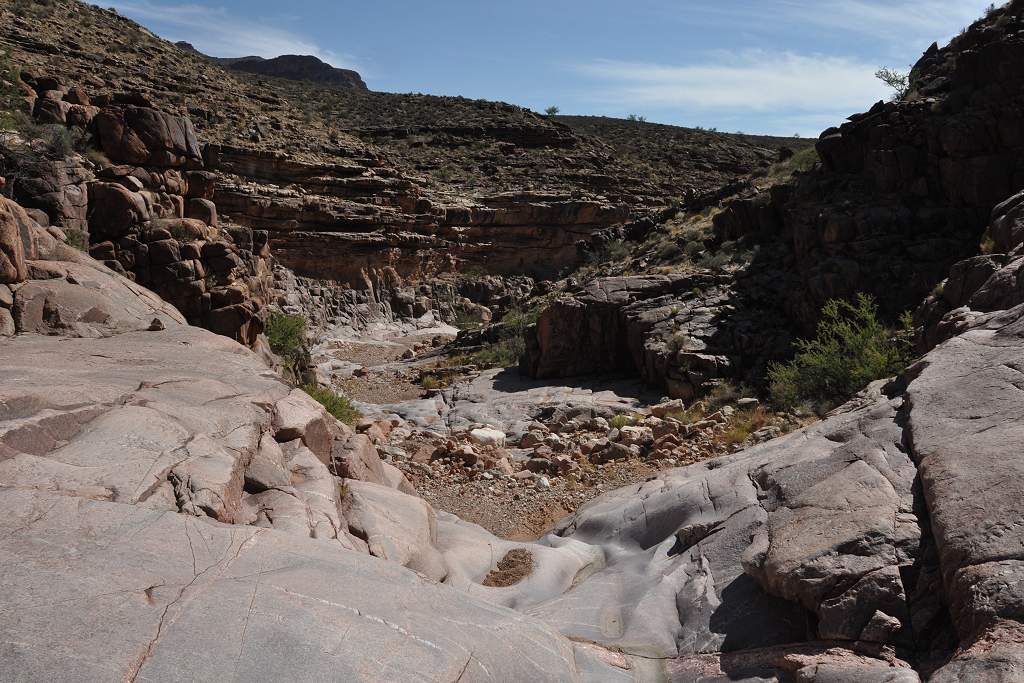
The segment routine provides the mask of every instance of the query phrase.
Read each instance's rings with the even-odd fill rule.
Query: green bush
[[[772,400],[778,408],[789,409],[808,401],[827,410],[847,399],[871,382],[900,372],[912,359],[912,325],[909,314],[902,315],[900,330],[889,330],[878,320],[876,302],[871,296],[859,294],[855,303],[839,300],[829,300],[824,307],[814,340],[798,340],[796,357],[787,364],[774,363],[769,367],[768,376]]]
[[[425,375],[420,380],[420,384],[422,388],[428,391],[435,391],[443,388],[447,386],[448,382],[434,375]]]
[[[523,337],[517,337],[499,340],[498,342],[486,344],[474,351],[453,356],[445,364],[449,366],[475,365],[485,369],[490,368],[508,368],[517,366],[525,348]]]
[[[727,427],[718,437],[721,442],[728,446],[733,446],[744,443],[752,434],[770,423],[771,414],[760,406],[738,411],[731,417]]]
[[[633,415],[620,414],[612,417],[609,421],[610,427],[616,429],[622,429],[623,427],[635,425],[638,421],[637,417]]]
[[[343,423],[354,426],[362,416],[358,410],[352,403],[350,399],[331,390],[314,384],[305,384],[302,388],[308,395],[320,403],[330,414]]]
[[[273,352],[282,358],[290,369],[297,373],[306,359],[305,339],[306,321],[304,317],[275,313],[270,315],[266,327],[266,334],[270,345]]]
[[[589,265],[601,265],[611,263],[618,263],[627,259],[631,254],[631,250],[629,244],[623,240],[613,240],[588,253],[586,259]]]
[[[517,305],[510,308],[501,318],[500,323],[504,328],[501,339],[492,343],[487,343],[473,351],[456,355],[450,358],[447,366],[476,365],[485,368],[508,368],[517,366],[526,349],[526,338],[529,327],[538,321],[543,307],[539,305],[526,309]]]

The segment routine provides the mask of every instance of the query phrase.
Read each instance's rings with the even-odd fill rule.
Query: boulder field
[[[68,246],[6,199],[2,202],[3,314],[13,321],[0,344],[0,546],[5,569],[0,594],[0,677],[6,680],[60,679],[70,671],[91,680],[288,678],[294,680],[701,680],[900,681],[1013,680],[1022,673],[1022,630],[1019,415],[1024,408],[1024,305],[964,315],[956,334],[934,348],[900,378],[875,384],[825,421],[736,454],[669,471],[596,499],[534,544],[504,541],[421,501],[365,437],[337,422],[301,391],[290,389],[256,354],[234,341],[192,326],[159,297]],[[528,569],[512,581],[485,580],[513,550],[530,554]]]

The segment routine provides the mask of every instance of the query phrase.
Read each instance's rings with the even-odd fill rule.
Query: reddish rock
[[[218,222],[216,205],[212,201],[205,199],[191,199],[187,202],[185,213],[188,218],[200,220],[212,227],[216,227]]]
[[[87,93],[82,88],[76,87],[71,87],[64,96],[64,100],[75,105],[79,105],[90,106],[92,103]]]
[[[148,209],[142,196],[117,183],[93,182],[88,185],[89,199],[89,231],[93,239],[118,238],[126,234],[150,218]]]
[[[25,259],[24,243],[30,239],[30,228],[31,220],[20,206],[0,196],[0,283],[16,283],[25,280],[28,275]]]
[[[94,119],[102,149],[113,162],[168,167],[199,167],[202,163],[202,154],[192,125],[189,119],[146,107],[126,106],[103,109]]]
[[[206,171],[191,171],[186,174],[187,184],[187,197],[191,199],[201,199],[212,200],[215,194],[217,179],[217,174]]]

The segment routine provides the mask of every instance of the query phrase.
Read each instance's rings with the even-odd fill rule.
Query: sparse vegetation
[[[770,366],[768,376],[772,400],[780,409],[789,409],[808,401],[821,413],[847,399],[872,381],[899,373],[912,359],[912,324],[907,313],[902,318],[899,330],[889,330],[878,320],[877,305],[872,297],[860,293],[854,303],[841,300],[831,300],[825,303],[814,340],[798,340],[796,357],[787,364],[774,363]]]
[[[875,77],[882,81],[894,90],[893,101],[898,101],[904,99],[908,94],[910,90],[910,76],[909,72],[901,72],[884,67],[880,67],[875,73]]]
[[[588,253],[586,259],[588,264],[593,265],[597,265],[605,263],[622,261],[630,256],[631,252],[630,246],[623,240],[612,240]]]
[[[719,435],[720,441],[728,446],[732,446],[744,443],[752,434],[768,425],[771,420],[771,414],[764,408],[759,406],[738,411],[732,416],[726,429]]]
[[[84,232],[77,230],[69,230],[66,232],[67,242],[68,245],[80,251],[84,252],[88,252],[88,235]]]
[[[266,335],[273,352],[282,358],[288,368],[296,375],[300,373],[308,357],[306,347],[305,333],[307,323],[305,317],[275,313],[270,315],[266,327]]]
[[[522,352],[521,340],[504,339],[498,342],[485,344],[477,349],[466,353],[457,354],[449,358],[446,364],[452,366],[474,365],[483,368],[505,368],[514,367],[518,365]]]
[[[12,10],[16,16],[23,16],[33,15],[37,17],[44,18],[49,16],[55,11],[55,0],[13,0],[12,5]]]
[[[113,165],[111,161],[103,151],[93,148],[89,148],[86,152],[85,157],[99,169],[101,170]]]
[[[358,409],[354,406],[349,398],[330,389],[313,384],[306,384],[301,387],[307,394],[322,405],[330,414],[343,423],[354,426],[362,416]]]
[[[193,236],[191,230],[185,225],[181,223],[176,223],[169,227],[169,231],[174,239],[180,242],[187,242],[192,240]]]
[[[636,425],[639,419],[634,415],[620,414],[612,417],[609,421],[610,428],[618,429],[622,429],[623,427]]]
[[[0,129],[21,130],[31,122],[26,110],[26,105],[23,99],[24,94],[19,86],[20,80],[18,70],[11,62],[6,53],[0,53]]]
[[[449,382],[434,375],[425,375],[420,380],[420,384],[426,391],[435,391],[448,386]]]
[[[559,107],[555,106],[550,106],[545,109],[545,113],[548,117],[552,117],[558,115],[560,111]]]
[[[764,173],[765,178],[774,182],[783,182],[787,180],[795,173],[805,173],[813,169],[820,159],[815,147],[810,146],[798,150],[791,156],[770,166]]]
[[[476,330],[483,326],[482,321],[470,312],[460,308],[456,312],[456,316],[451,324],[455,327],[461,330]]]

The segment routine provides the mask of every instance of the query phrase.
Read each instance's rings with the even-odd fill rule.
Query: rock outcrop
[[[543,311],[535,328],[530,328],[522,368],[529,376],[540,378],[565,377],[593,374],[638,374],[647,384],[674,397],[688,400],[724,379],[742,380],[763,370],[767,362],[785,355],[792,341],[786,322],[771,314],[774,304],[771,287],[757,286],[758,278],[752,274],[717,274],[707,272],[684,275],[658,275],[595,279],[570,296],[560,298]]]
[[[334,67],[311,55],[283,55],[275,58],[265,59],[257,57],[249,57],[217,61],[225,63],[231,70],[298,81],[305,81],[334,87],[367,90],[366,84],[356,71]]]
[[[1021,246],[1024,242],[1024,233],[1021,212],[1024,207],[1024,193],[1016,195],[995,207],[988,231],[991,241],[991,253],[978,255],[959,262],[952,267],[948,278],[939,284],[915,312],[915,322],[921,332],[918,342],[923,352],[969,328],[978,318],[990,313],[1011,308],[1024,299],[1019,272],[1024,262]]]
[[[141,94],[89,95],[84,89],[61,85],[58,78],[25,76],[36,99],[37,120],[47,111],[49,124],[63,125],[93,141],[106,157],[99,166],[76,155],[55,159],[37,158],[28,146],[7,148],[4,153],[18,173],[12,190],[15,197],[38,212],[36,217],[87,244],[91,255],[157,293],[177,307],[189,321],[252,346],[263,329],[263,311],[272,281],[266,233],[238,226],[220,226],[215,203],[217,176],[203,169],[202,153],[190,119],[152,108]],[[53,111],[41,109],[41,102],[80,107],[69,102],[91,102],[89,117],[71,117],[66,106]]]
[[[746,237],[752,241],[788,245],[789,259],[785,267],[799,277],[800,286],[781,288],[777,293],[780,314],[790,318],[806,331],[811,329],[825,300],[864,292],[874,294],[889,317],[917,306],[957,261],[976,254],[984,226],[993,207],[1024,185],[1019,159],[1022,113],[1020,73],[1014,68],[1024,50],[1019,34],[1024,18],[1022,3],[1014,1],[982,18],[943,49],[933,44],[913,69],[910,94],[900,101],[879,103],[840,126],[826,130],[816,144],[821,167],[801,175],[794,182],[734,203],[714,220],[720,241]]]
[[[174,44],[182,50],[194,53],[232,70],[237,71],[298,81],[305,81],[333,87],[367,90],[367,86],[359,74],[352,70],[334,67],[311,55],[283,55],[273,58],[266,58],[255,56],[232,58],[220,58],[204,55],[188,42],[180,41]]]

